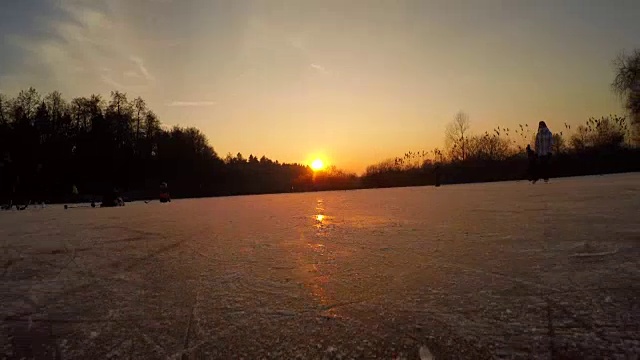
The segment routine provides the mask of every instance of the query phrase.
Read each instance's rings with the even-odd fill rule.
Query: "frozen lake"
[[[640,357],[640,173],[551,180],[550,184],[519,182],[466,185],[180,200],[169,203],[130,203],[123,208],[64,210],[61,205],[23,211],[0,212],[1,269],[0,292],[2,319],[0,342],[7,357],[34,356],[41,359],[56,348],[62,359],[146,358],[158,359],[257,358],[419,358],[419,348],[429,349],[437,358],[600,358],[614,355]]]

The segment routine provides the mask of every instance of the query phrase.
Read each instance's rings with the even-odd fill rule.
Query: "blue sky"
[[[218,153],[263,154],[282,161],[304,162],[318,155],[347,170],[362,171],[366,165],[413,150],[442,146],[445,126],[459,109],[468,112],[474,132],[546,119],[552,130],[564,122],[579,123],[589,117],[624,112],[608,87],[613,77],[612,61],[620,51],[640,48],[640,1],[553,0],[523,1],[474,0],[398,1],[353,0],[349,1],[79,0],[8,0],[0,13],[0,91],[10,96],[31,85],[43,92],[60,89],[66,98],[120,90],[132,97],[142,96],[165,124],[196,126],[205,132]]]

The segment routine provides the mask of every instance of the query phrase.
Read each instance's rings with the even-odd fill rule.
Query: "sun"
[[[311,164],[311,168],[315,171],[320,171],[320,170],[324,169],[325,166],[323,161],[320,159],[315,159]]]

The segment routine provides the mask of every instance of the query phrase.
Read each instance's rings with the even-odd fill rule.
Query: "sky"
[[[460,109],[469,115],[473,132],[546,121],[552,131],[566,122],[577,124],[590,117],[624,113],[621,103],[610,90],[614,74],[612,60],[621,52],[640,48],[640,1],[634,0],[325,0],[253,0],[4,0],[0,14],[0,92],[13,96],[32,85],[42,93],[59,89],[67,99],[94,94],[108,95],[112,90],[125,91],[130,99],[141,96],[165,125],[195,126],[203,131],[218,154],[264,155],[281,161],[307,163],[318,157],[347,171],[362,172],[368,165],[412,151],[443,147],[445,126]]]

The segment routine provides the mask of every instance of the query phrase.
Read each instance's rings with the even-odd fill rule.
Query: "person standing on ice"
[[[160,194],[159,199],[161,203],[171,202],[169,191],[168,186],[166,182],[162,182],[160,186]]]
[[[544,121],[540,121],[538,131],[535,142],[535,148],[539,163],[537,167],[539,177],[543,178],[545,182],[549,182],[549,164],[552,153],[553,139],[552,133],[549,129]]]

